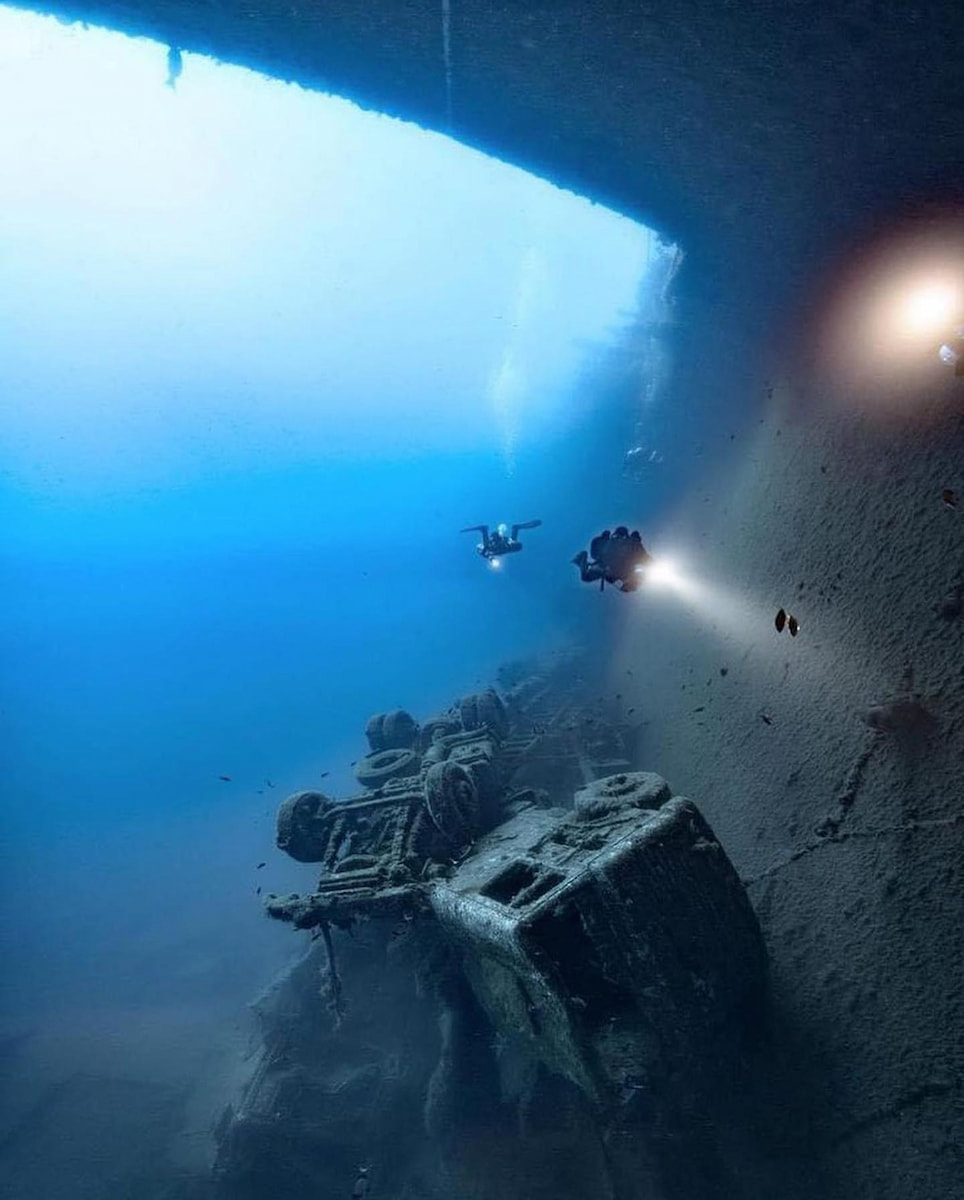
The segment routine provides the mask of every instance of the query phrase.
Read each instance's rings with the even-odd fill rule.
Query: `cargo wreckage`
[[[277,816],[277,845],[298,862],[320,865],[321,877],[311,893],[267,897],[267,913],[323,941],[258,1003],[263,1038],[250,1081],[221,1121],[219,1172],[231,1195],[259,1196],[269,1178],[273,1196],[304,1194],[304,1187],[331,1187],[349,1171],[351,1159],[384,1159],[377,1196],[415,1196],[491,1194],[462,1177],[481,1127],[494,1128],[490,1106],[515,1108],[519,1123],[537,1085],[596,1124],[608,1149],[591,1186],[613,1196],[662,1196],[658,1146],[679,1109],[690,1109],[708,1065],[728,1056],[761,997],[766,964],[759,929],[739,878],[697,807],[654,774],[633,770],[627,728],[587,710],[566,664],[508,677],[510,685],[464,697],[448,711],[420,724],[403,710],[372,717],[365,731],[371,752],[355,768],[363,793],[343,801],[309,790],[285,799]],[[516,1163],[491,1195],[536,1197],[544,1192]],[[632,1133],[628,1160],[620,1167],[616,1150],[644,1111],[652,1133],[654,1104],[667,1110],[650,1140]],[[394,1090],[408,1115],[402,1121],[388,1098]],[[485,1169],[509,1152],[503,1137]],[[396,1024],[407,1032],[390,1052]],[[547,1197],[561,1186],[543,1179]]]

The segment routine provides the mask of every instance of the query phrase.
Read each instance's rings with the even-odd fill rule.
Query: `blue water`
[[[342,796],[356,790],[348,764],[364,752],[363,728],[370,713],[401,705],[424,717],[492,677],[501,661],[595,635],[569,557],[601,526],[620,519],[621,458],[639,418],[635,384],[603,385],[608,349],[628,337],[641,304],[650,318],[667,272],[667,250],[638,225],[435,135],[187,54],[175,89],[166,87],[166,48],[0,9],[5,58],[0,104],[20,117],[0,131],[5,232],[0,255],[0,386],[2,393],[0,644],[4,820],[5,1022],[53,1020],[78,1008],[192,1002],[216,994],[239,1006],[292,950],[284,932],[263,919],[256,891],[304,887],[310,876],[273,850],[273,813],[284,792],[321,783]],[[502,572],[487,570],[463,525],[543,519]],[[644,521],[657,484],[632,487],[633,518]]]

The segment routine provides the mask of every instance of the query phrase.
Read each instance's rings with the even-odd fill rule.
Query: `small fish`
[[[273,788],[274,784],[269,779],[265,779],[265,783],[269,788]]]
[[[266,861],[262,861],[257,864],[257,865],[255,869],[259,870],[265,867],[266,865]]]
[[[958,499],[956,494],[951,488],[947,488],[942,491],[942,500],[945,506],[952,509],[958,508]]]
[[[691,711],[694,713],[700,713],[705,711],[705,706],[698,706]]]
[[[348,764],[352,767],[353,767],[357,764],[357,760],[352,760],[350,764]]]
[[[728,667],[721,667],[719,672],[722,677],[727,676],[728,672]]]
[[[792,637],[796,637],[799,630],[799,624],[797,620],[794,616],[790,615],[787,621],[789,631]]]
[[[262,891],[262,889],[260,886],[256,888],[256,895],[260,895]]]
[[[228,782],[232,781],[232,777],[225,775],[219,775],[218,777],[220,781]]]
[[[784,608],[781,607],[777,612],[774,623],[778,633],[782,632],[785,626],[787,618],[787,614]]]
[[[627,710],[627,714],[629,715],[633,714],[636,710],[635,711],[635,707],[632,707]]]
[[[768,725],[772,725],[772,718],[765,713],[760,713],[760,716],[764,723]]]
[[[327,777],[330,773],[330,771],[325,771],[321,773],[320,774],[319,778],[323,779]]]
[[[263,790],[260,789],[256,791],[257,796],[258,795],[262,795],[264,794]]]

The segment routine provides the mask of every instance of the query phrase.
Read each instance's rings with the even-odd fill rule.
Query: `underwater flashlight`
[[[682,578],[673,563],[667,560],[658,560],[636,568],[638,572],[644,573],[647,583],[659,587],[679,588],[683,582]]]
[[[501,561],[497,558],[493,558],[489,560],[490,562],[490,566],[494,569],[498,569],[501,565]]]

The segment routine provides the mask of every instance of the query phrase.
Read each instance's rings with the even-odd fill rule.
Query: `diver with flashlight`
[[[579,569],[582,582],[599,582],[601,591],[607,583],[624,592],[636,591],[640,583],[642,571],[653,560],[643,545],[638,531],[629,532],[626,526],[618,526],[611,532],[607,529],[592,539],[589,551],[582,550],[571,560]]]
[[[487,525],[480,525],[463,528],[460,532],[481,532],[482,540],[476,547],[477,553],[494,566],[498,566],[500,560],[504,555],[520,552],[524,547],[518,536],[520,531],[539,527],[543,522],[538,519],[511,525],[511,529],[504,523],[499,524],[491,531]]]

